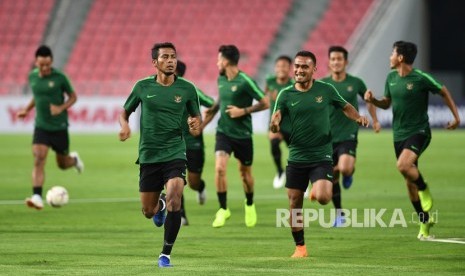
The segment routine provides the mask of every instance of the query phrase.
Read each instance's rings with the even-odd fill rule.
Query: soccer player
[[[332,199],[334,206],[338,212],[334,226],[341,226],[344,222],[343,213],[339,213],[342,208],[341,199],[341,190],[339,182],[340,174],[342,174],[342,183],[344,188],[347,189],[351,186],[355,169],[356,154],[358,130],[358,124],[346,117],[341,109],[332,109],[330,120],[331,124],[331,131],[333,147],[333,194]],[[363,80],[347,73],[346,68],[348,64],[348,52],[343,46],[331,46],[328,51],[329,63],[329,67],[331,75],[320,80],[334,86],[345,100],[358,110],[358,105],[357,96],[363,98],[367,88]],[[367,107],[373,121],[372,126],[375,132],[379,132],[381,128],[376,115],[376,107],[368,102]]]
[[[49,148],[55,151],[57,164],[60,169],[67,169],[73,167],[80,173],[84,170],[84,165],[77,152],[69,152],[68,118],[68,114],[67,110],[76,102],[77,98],[76,94],[67,76],[62,72],[52,67],[53,59],[53,55],[51,50],[48,46],[42,45],[36,50],[35,57],[35,64],[36,68],[31,71],[29,75],[29,83],[33,93],[33,98],[26,107],[17,113],[17,117],[23,119],[35,107],[36,111],[35,118],[35,125],[32,146],[32,150],[34,161],[32,176],[33,195],[26,199],[27,206],[40,210],[43,208],[42,192],[45,179],[45,166]]]
[[[204,204],[206,199],[205,186],[205,181],[201,178],[205,160],[204,143],[203,135],[195,136],[191,135],[189,131],[189,127],[187,123],[188,117],[187,110],[184,114],[183,123],[183,133],[186,144],[187,170],[188,172],[187,176],[188,180],[188,184],[190,188],[198,192],[197,199],[198,203],[202,205]],[[212,98],[203,93],[200,89],[196,88],[197,94],[199,98],[200,105],[209,108],[213,105],[214,101]],[[181,225],[188,225],[188,221],[185,209],[184,200],[184,196],[181,197]],[[177,60],[176,75],[180,77],[184,76],[186,69],[185,63],[180,60]]]
[[[430,75],[412,67],[417,53],[417,46],[412,42],[398,41],[393,44],[393,49],[390,59],[390,65],[393,70],[387,76],[384,95],[383,99],[376,99],[369,90],[365,95],[365,100],[383,109],[389,108],[392,103],[393,119],[393,129],[394,147],[397,159],[397,168],[406,181],[409,196],[413,206],[419,217],[420,222],[419,240],[433,238],[430,234],[430,229],[434,222],[428,213],[433,205],[433,200],[429,189],[418,168],[418,159],[428,146],[431,139],[431,133],[427,111],[429,92],[440,95],[453,114],[454,120],[447,124],[447,129],[452,130],[459,126],[460,120],[456,106],[447,88],[438,82]]]
[[[265,91],[269,97],[270,107],[270,117],[271,117],[274,107],[277,95],[279,91],[293,84],[292,78],[290,76],[291,67],[292,61],[290,57],[282,55],[278,57],[275,62],[275,68],[274,66],[275,75],[268,78],[267,77]],[[277,133],[269,132],[269,137],[273,159],[277,169],[277,173],[273,181],[273,187],[276,189],[282,188],[285,183],[285,174],[282,165],[282,155],[280,147],[281,140],[285,140],[286,145],[289,145],[290,133],[288,117],[284,117],[281,126],[280,132]]]
[[[294,62],[294,73],[295,85],[282,90],[278,95],[270,126],[270,130],[275,133],[279,131],[282,116],[290,116],[291,138],[289,149],[288,165],[286,169],[286,187],[288,191],[288,195],[291,214],[291,228],[296,247],[293,258],[300,258],[309,256],[305,245],[303,228],[293,223],[295,219],[292,209],[298,217],[302,215],[304,193],[311,181],[313,187],[311,191],[311,198],[324,205],[330,201],[332,196],[332,182],[333,178],[331,129],[330,122],[331,107],[341,108],[346,116],[361,125],[368,126],[368,119],[364,116],[360,116],[355,108],[344,100],[332,85],[313,79],[313,74],[316,70],[316,56],[310,51],[301,51],[296,54]]]
[[[141,104],[139,155],[136,163],[140,164],[139,187],[143,215],[149,219],[153,219],[155,225],[159,227],[164,224],[164,241],[163,248],[158,260],[158,267],[171,267],[170,255],[181,225],[181,198],[186,180],[186,146],[183,137],[183,116],[186,109],[189,114],[188,122],[190,133],[195,136],[200,134],[200,114],[196,89],[194,85],[188,81],[175,75],[177,59],[175,46],[171,42],[156,43],[152,49],[152,64],[157,70],[157,74],[136,82],[120,116],[121,129],[119,135],[121,141],[127,140],[130,136],[131,131],[128,122],[129,116]],[[159,193],[166,187],[166,201]],[[168,212],[165,219],[165,208]]]
[[[253,202],[254,188],[254,180],[252,174],[253,148],[251,113],[267,109],[269,105],[264,93],[248,75],[238,69],[238,65],[240,54],[238,48],[234,45],[222,45],[219,49],[217,67],[218,65],[220,75],[218,79],[219,97],[219,101],[215,103],[213,107],[206,111],[205,116],[204,124],[208,123],[219,110],[221,114],[218,123],[217,129],[215,150],[216,154],[215,167],[215,181],[220,207],[212,224],[213,227],[220,227],[224,226],[226,221],[231,215],[229,208],[227,208],[227,186],[226,169],[231,153],[238,159],[240,173],[246,198],[245,203],[245,223],[247,227],[255,227],[257,220],[256,210]],[[253,98],[259,102],[252,105]]]

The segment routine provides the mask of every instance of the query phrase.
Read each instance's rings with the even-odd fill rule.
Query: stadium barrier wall
[[[70,131],[81,133],[117,133],[119,130],[118,118],[126,99],[122,97],[90,97],[80,96],[77,102],[69,111],[69,117]],[[16,112],[25,107],[31,97],[17,96],[0,97],[0,133],[29,133],[33,131],[35,114],[32,110],[24,121],[16,118]],[[446,105],[429,105],[429,112],[430,123],[432,127],[442,128],[453,118]],[[254,133],[267,133],[269,122],[269,111],[263,111],[252,115],[253,119]],[[391,127],[392,115],[391,110],[385,110],[377,109],[378,119],[383,127]],[[138,120],[139,112],[136,110],[136,114],[131,116],[130,120],[130,124],[133,131],[138,130]],[[214,133],[216,127],[218,114],[205,130],[206,133]],[[461,127],[465,127],[465,105],[458,106],[461,119]],[[363,105],[360,109],[361,114],[369,114]]]

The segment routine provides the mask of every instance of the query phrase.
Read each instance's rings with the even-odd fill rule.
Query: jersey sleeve
[[[258,86],[255,81],[243,73],[241,74],[245,80],[248,87],[247,88],[249,89],[246,89],[248,94],[256,100],[258,101],[264,98],[264,93]]]
[[[141,102],[140,97],[140,85],[138,81],[134,86],[131,92],[124,105],[124,108],[128,114],[134,112],[140,103]]]
[[[187,102],[186,101],[186,106],[188,114],[193,117],[197,116],[201,116],[200,115],[199,97],[197,91],[198,89],[193,85],[192,84],[191,96]]]
[[[196,87],[197,97],[198,95],[200,105],[208,108],[213,106],[214,102],[213,98],[212,98]]]
[[[62,88],[63,92],[64,92],[69,95],[75,92],[70,80],[69,79],[64,73],[63,76],[63,81]]]
[[[439,93],[442,88],[443,85],[437,81],[429,74],[418,70],[423,77],[424,78],[424,82],[426,86],[426,89],[432,93],[435,94]]]
[[[389,98],[391,98],[390,86],[389,84],[390,80],[388,79],[390,79],[390,75],[388,75],[388,77],[386,79],[385,84],[384,97]]]
[[[274,113],[279,110],[280,110],[282,114],[286,112],[286,95],[285,88],[278,93],[277,99],[276,97],[276,102],[273,110],[272,113]]]
[[[348,102],[344,99],[342,97],[334,86],[330,84],[327,84],[330,91],[331,99],[331,104],[336,108],[343,108]]]

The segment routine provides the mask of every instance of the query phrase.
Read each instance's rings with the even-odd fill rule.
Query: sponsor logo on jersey
[[[155,95],[147,95],[147,98],[151,98],[157,96]]]
[[[323,101],[323,96],[318,96],[316,97],[315,98],[316,102],[318,103],[322,103]]]
[[[406,86],[407,90],[413,90],[414,85],[412,84],[414,83],[408,83]]]
[[[180,96],[174,96],[174,100],[176,103],[180,103],[182,101],[182,97]]]
[[[54,87],[55,83],[53,81],[49,81],[48,85],[49,85],[50,88]]]
[[[300,103],[300,101],[296,101],[298,102],[293,102],[292,101],[291,106],[294,106]]]

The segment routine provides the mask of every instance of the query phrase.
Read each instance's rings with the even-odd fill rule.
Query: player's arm
[[[203,120],[201,124],[201,127],[202,129],[211,122],[211,121],[219,110],[220,106],[220,102],[218,101],[217,100],[210,108],[205,110],[203,116]]]
[[[27,116],[27,115],[35,106],[35,101],[33,97],[25,108],[18,111],[16,115],[18,118],[23,119]]]
[[[381,126],[378,120],[376,111],[376,107],[374,104],[367,102],[366,101],[366,106],[369,113],[372,119],[372,126],[375,132],[377,133],[381,130]],[[371,90],[368,90],[366,91],[371,93]]]
[[[454,121],[448,122],[447,126],[446,127],[451,130],[456,129],[460,124],[460,119],[456,105],[450,93],[446,87],[447,86],[442,86],[441,90],[439,92],[445,103],[448,106],[452,113],[454,117]]]
[[[71,107],[77,100],[77,96],[76,93],[73,92],[68,94],[68,99],[61,105],[56,105],[50,104],[50,111],[52,116],[55,116],[60,114],[64,111]]]
[[[227,113],[232,118],[236,118],[244,116],[252,113],[261,111],[269,108],[269,98],[267,97],[263,97],[255,104],[251,106],[243,108],[240,108],[236,106],[230,105],[227,106],[226,114]]]
[[[201,127],[202,125],[201,120],[201,116],[199,115],[193,117],[191,116],[188,117],[189,133],[193,136],[198,136],[202,133],[202,129]]]
[[[280,131],[280,123],[282,119],[281,111],[279,110],[278,110],[274,112],[271,118],[270,125],[270,131],[274,133],[276,133]]]
[[[129,119],[131,112],[127,112],[124,108],[119,117],[119,121],[121,128],[119,133],[119,137],[120,141],[124,141],[128,139],[130,137],[131,131],[129,125]]]
[[[359,125],[367,127],[369,126],[369,121],[367,117],[365,116],[361,116],[355,108],[350,103],[346,103],[342,109],[344,113],[349,119],[353,120],[359,124]]]
[[[379,100],[374,97],[372,92],[369,90],[365,93],[364,98],[364,100],[368,103],[370,103],[376,106],[377,107],[384,109],[388,109],[390,107],[391,103],[391,99],[387,97],[383,97],[383,98]]]

